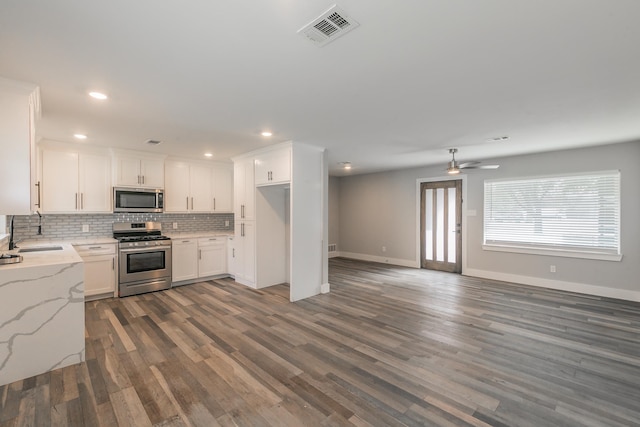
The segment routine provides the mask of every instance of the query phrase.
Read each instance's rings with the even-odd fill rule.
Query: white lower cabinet
[[[116,243],[110,243],[108,244],[99,244],[75,245],[74,247],[83,260],[84,266],[84,289],[85,299],[97,299],[100,297],[106,298],[116,296],[117,283],[116,280],[117,275],[116,248]]]
[[[172,282],[179,285],[182,284],[192,283],[198,279],[227,274],[227,236],[214,236],[212,237],[196,237],[183,239],[177,238],[172,238]]]
[[[236,282],[252,287],[256,287],[255,248],[255,221],[236,222],[236,230],[234,243],[235,245],[235,272],[234,277]]]
[[[226,274],[226,237],[211,237],[207,238],[202,238],[198,239],[198,277],[201,278],[211,276]]]
[[[236,264],[237,260],[236,253],[235,236],[228,236],[227,241],[227,273],[235,277],[237,273],[236,274],[237,269]]]
[[[191,239],[172,239],[172,282],[178,282],[198,278],[198,241],[196,237]]]

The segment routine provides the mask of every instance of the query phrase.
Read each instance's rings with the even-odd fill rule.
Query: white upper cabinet
[[[165,164],[165,212],[209,212],[213,211],[212,173],[209,167],[177,161],[167,160]]]
[[[90,153],[84,153],[73,151],[63,151],[44,148],[42,152],[41,164],[42,168],[42,211],[46,213],[98,213],[111,212],[110,169],[110,156]]]
[[[0,215],[8,214],[13,215],[19,214],[27,215],[40,208],[39,203],[39,189],[36,174],[36,156],[34,124],[36,117],[40,112],[39,89],[34,85],[0,78],[0,148],[2,152],[0,159],[0,182],[6,183],[0,193]]]
[[[255,186],[289,183],[291,180],[291,147],[284,147],[276,150],[263,153],[256,155],[255,160]]]
[[[252,157],[234,160],[234,206],[235,220],[254,220],[255,216],[254,212],[255,200],[254,169],[254,159]]]
[[[233,188],[233,170],[228,168],[216,167],[212,169],[213,199],[213,212],[232,212],[233,210],[232,198]]]
[[[115,161],[116,165],[115,180],[115,186],[129,186],[145,188],[163,188],[164,184],[164,161],[161,159],[157,159],[131,156],[118,154]]]
[[[211,168],[197,165],[191,165],[190,170],[190,187],[191,211],[196,212],[209,212],[213,211],[213,198],[212,175]]]

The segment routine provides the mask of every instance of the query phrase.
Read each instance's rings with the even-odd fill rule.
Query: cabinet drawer
[[[225,245],[226,243],[226,237],[222,236],[218,237],[199,238],[198,241],[198,246],[200,247],[204,246],[219,245]]]
[[[116,244],[87,244],[85,245],[74,245],[74,248],[78,253],[81,257],[103,255],[116,254]]]

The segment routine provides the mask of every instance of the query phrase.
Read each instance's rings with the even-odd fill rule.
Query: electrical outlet
[[[172,229],[176,229],[178,228],[178,224],[177,222],[173,222],[172,227],[174,228]]]
[[[550,272],[552,273],[556,273],[556,266],[554,265],[550,265]]]
[[[89,225],[87,224],[83,224],[82,227],[82,232],[89,232]]]
[[[382,246],[382,252],[386,252],[386,246]]]
[[[229,220],[225,220],[225,227],[229,227]]]

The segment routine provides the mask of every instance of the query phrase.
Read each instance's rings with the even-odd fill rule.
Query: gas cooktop
[[[162,235],[137,235],[133,236],[114,236],[118,241],[123,242],[149,241],[160,240],[170,240],[170,238],[166,236]]]

